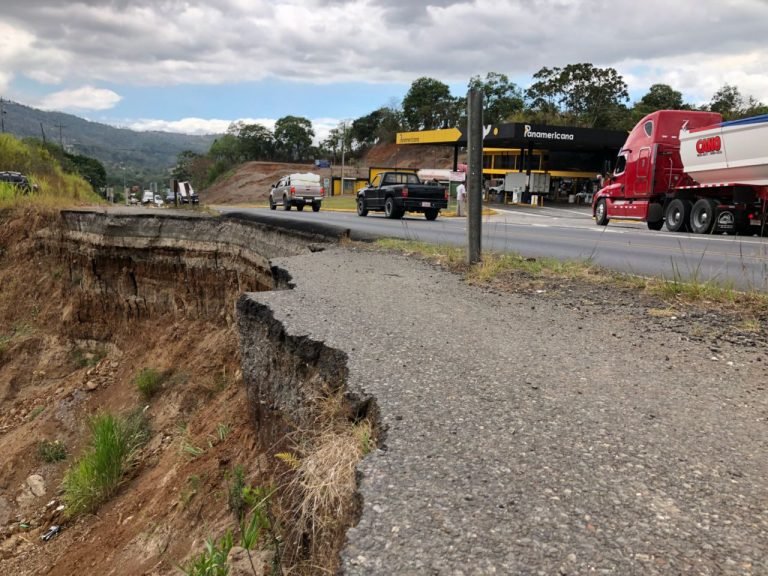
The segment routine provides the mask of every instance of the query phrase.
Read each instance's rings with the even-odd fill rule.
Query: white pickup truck
[[[303,210],[306,205],[311,205],[313,211],[318,213],[325,195],[325,191],[319,175],[312,173],[295,173],[283,177],[272,186],[269,195],[269,205],[271,210],[276,210],[278,205],[287,211],[294,205],[299,212]]]

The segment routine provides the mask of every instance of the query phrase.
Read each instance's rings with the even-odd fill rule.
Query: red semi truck
[[[633,128],[619,154],[614,171],[592,200],[593,215],[598,225],[606,226],[611,218],[645,221],[649,229],[660,230],[665,224],[669,231],[699,233],[762,233],[766,227],[766,208],[768,204],[768,115],[727,122],[717,113],[695,111],[663,110],[647,115]]]

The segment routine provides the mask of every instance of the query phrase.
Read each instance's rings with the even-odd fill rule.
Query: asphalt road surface
[[[768,574],[766,543],[768,536],[768,446],[766,442],[768,365],[761,340],[738,344],[700,323],[702,317],[657,318],[627,299],[590,302],[552,293],[527,295],[499,294],[462,283],[461,278],[411,258],[352,247],[272,260],[290,274],[296,288],[246,295],[254,307],[265,306],[286,331],[268,329],[277,344],[306,338],[347,355],[348,387],[354,397],[375,399],[384,433],[378,448],[359,465],[362,513],[358,524],[348,532],[340,572],[346,576],[474,576],[503,575],[548,576],[755,576]],[[318,377],[337,378],[335,370],[318,365],[305,368]],[[273,383],[277,391],[296,382],[293,371]],[[303,366],[310,357],[294,352]]]
[[[561,259],[588,260],[617,271],[676,279],[711,281],[743,289],[768,290],[768,239],[759,237],[685,234],[648,230],[644,223],[612,222],[606,227],[596,227],[588,207],[528,207],[518,206],[499,209],[497,215],[483,217],[482,250],[516,252],[527,257],[551,257]],[[401,220],[389,220],[376,212],[363,219],[354,213],[323,210],[319,212],[271,211],[264,209],[234,209],[221,207],[222,212],[250,212],[278,220],[319,222],[351,229],[353,237],[395,237],[440,244],[467,245],[467,221],[463,218],[439,217],[437,221],[428,222],[419,214],[408,215]]]

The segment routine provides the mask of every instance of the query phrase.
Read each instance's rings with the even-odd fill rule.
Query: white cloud
[[[52,93],[46,96],[39,102],[38,106],[43,109],[54,110],[104,110],[112,108],[121,100],[121,96],[111,90],[98,88],[91,86],[84,86],[76,89],[66,90]]]
[[[128,128],[138,131],[155,131],[172,132],[201,135],[206,134],[218,134],[225,133],[232,122],[236,122],[241,121],[247,124],[260,124],[272,130],[274,129],[275,120],[271,119],[254,119],[246,118],[233,120],[219,119],[207,119],[190,117],[172,121],[156,119],[145,119],[129,122],[122,126]]]
[[[737,83],[742,92],[768,102],[768,45],[764,41],[768,10],[766,0],[653,0],[611,3],[603,0],[431,0],[422,3],[409,0],[93,0],[80,2],[38,0],[4,5],[0,30],[0,87],[23,75],[45,83],[163,85],[240,83],[275,78],[323,83],[342,82],[399,82],[407,85],[420,76],[436,77],[447,83],[465,83],[472,76],[492,71],[527,79],[541,67],[583,62],[612,67],[630,76],[635,90],[646,88],[657,78],[680,79],[675,86],[690,98],[707,98],[725,82]],[[643,63],[648,72],[621,69],[629,63]]]
[[[242,122],[246,124],[261,124],[270,130],[274,130],[276,119],[260,118],[241,118],[233,120],[196,118],[190,117],[172,121],[156,119],[144,119],[125,123],[119,126],[139,131],[151,131],[172,132],[197,135],[225,133],[232,122]],[[317,144],[329,136],[330,130],[338,126],[341,121],[333,118],[318,118],[311,121],[315,132],[314,144]]]

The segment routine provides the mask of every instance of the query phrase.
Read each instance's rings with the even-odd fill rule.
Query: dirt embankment
[[[291,495],[279,489],[295,471],[274,457],[275,451],[292,449],[293,444],[268,433],[292,427],[290,416],[278,416],[280,424],[256,429],[253,405],[261,400],[244,388],[234,302],[242,292],[286,287],[286,279],[269,269],[269,254],[289,253],[289,244],[277,231],[211,219],[175,221],[148,216],[117,218],[98,214],[18,212],[0,214],[0,492],[0,574],[176,574],[178,565],[202,550],[206,538],[217,537],[235,525],[227,504],[235,468],[242,467],[247,486],[278,487],[274,497],[274,522],[281,525],[283,567],[290,573],[310,573],[303,565],[315,560],[312,535],[290,533]],[[139,409],[148,416],[152,434],[117,494],[94,514],[69,520],[60,508],[64,472],[85,450],[88,417],[101,412],[125,413]],[[159,393],[147,400],[136,387],[137,374],[148,367],[165,376]],[[66,448],[66,459],[48,463],[39,450],[42,442],[58,442]],[[62,532],[46,543],[40,536],[52,525],[62,525]],[[296,372],[294,354],[282,359],[282,369]],[[294,250],[307,250],[313,239],[296,239]],[[317,375],[306,357],[301,374]],[[354,501],[345,507],[353,515]],[[326,537],[339,547],[338,537]]]
[[[266,201],[271,185],[284,175],[296,172],[314,172],[323,177],[338,177],[342,174],[340,163],[331,168],[317,168],[312,164],[302,164],[253,161],[238,166],[231,175],[221,179],[200,193],[205,204],[244,204]],[[382,144],[372,147],[361,159],[347,159],[344,171],[345,177],[368,178],[368,167],[417,168],[451,168],[453,164],[453,148],[444,146],[405,146],[393,144]]]

